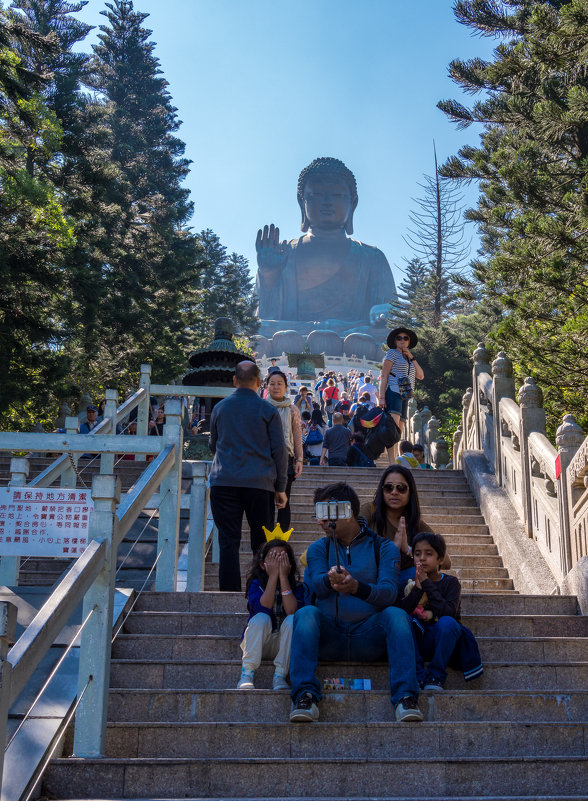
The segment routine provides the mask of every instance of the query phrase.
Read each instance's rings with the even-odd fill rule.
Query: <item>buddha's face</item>
[[[337,179],[329,179],[328,176],[309,178],[304,189],[304,207],[306,216],[310,224],[310,228],[315,228],[327,230],[333,230],[344,228],[351,212],[351,198],[348,186],[345,182]]]

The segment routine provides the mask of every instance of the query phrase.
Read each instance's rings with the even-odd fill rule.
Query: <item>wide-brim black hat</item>
[[[405,327],[401,326],[394,329],[390,332],[388,336],[386,341],[389,348],[392,349],[396,347],[395,342],[396,338],[399,333],[406,333],[409,337],[409,348],[411,349],[415,347],[418,342],[418,338],[415,332]]]

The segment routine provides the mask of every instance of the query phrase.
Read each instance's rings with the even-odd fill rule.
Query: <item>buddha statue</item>
[[[353,215],[358,203],[357,185],[353,173],[338,159],[324,157],[316,159],[302,171],[299,177],[297,196],[302,216],[302,237],[288,241],[280,241],[280,229],[273,224],[258,230],[256,245],[258,266],[257,291],[259,302],[259,316],[264,320],[320,322],[329,321],[329,328],[348,329],[354,326],[369,327],[371,310],[396,298],[395,284],[387,259],[380,250],[352,238],[353,228]]]

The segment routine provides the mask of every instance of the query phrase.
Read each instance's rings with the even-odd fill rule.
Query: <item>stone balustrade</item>
[[[482,450],[498,484],[506,491],[529,537],[533,539],[560,585],[564,585],[567,577],[580,560],[588,556],[588,441],[572,415],[566,415],[557,431],[555,447],[546,437],[546,420],[541,389],[531,377],[527,377],[516,395],[511,361],[502,350],[492,362],[483,342],[479,344],[473,355],[472,386],[464,393],[462,421],[453,438],[453,458],[455,467],[459,467],[465,451]]]

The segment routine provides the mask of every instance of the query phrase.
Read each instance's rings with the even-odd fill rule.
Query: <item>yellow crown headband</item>
[[[278,523],[273,531],[269,531],[265,526],[262,527],[267,541],[269,542],[273,539],[278,539],[287,542],[289,539],[293,531],[293,528],[290,528],[287,532],[283,532],[279,523]]]

